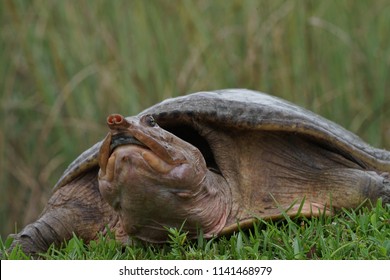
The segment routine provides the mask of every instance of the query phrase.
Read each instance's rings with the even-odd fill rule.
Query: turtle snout
[[[130,124],[122,115],[118,114],[112,114],[107,117],[107,125],[108,125],[110,129],[116,130],[121,129],[125,129],[129,127],[130,125]]]

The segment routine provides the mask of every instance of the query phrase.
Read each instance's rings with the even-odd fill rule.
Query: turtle
[[[51,197],[38,219],[13,236],[13,247],[18,243],[27,254],[35,254],[46,251],[51,244],[58,246],[75,235],[87,242],[96,239],[99,233],[104,234],[111,232],[119,243],[127,244],[133,240],[154,243],[166,243],[168,236],[167,228],[182,227],[188,238],[196,238],[200,231],[207,238],[229,234],[240,228],[249,228],[259,219],[279,219],[284,217],[330,215],[343,208],[355,208],[368,201],[390,202],[390,152],[373,147],[339,125],[297,105],[271,95],[247,89],[225,89],[212,91],[204,91],[167,99],[131,117],[124,117],[119,114],[112,114],[107,117],[108,133],[106,137],[81,154],[66,170],[53,189]]]

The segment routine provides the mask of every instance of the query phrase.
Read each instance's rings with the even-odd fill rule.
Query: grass
[[[250,88],[271,93],[303,106],[340,124],[354,132],[374,146],[390,149],[390,95],[390,37],[387,30],[390,25],[390,5],[387,0],[367,1],[344,0],[314,1],[285,0],[173,1],[87,1],[2,0],[0,6],[0,234],[4,240],[9,233],[17,231],[37,217],[47,202],[52,187],[70,162],[83,151],[106,135],[105,116],[114,112],[132,116],[145,108],[168,97],[204,90],[234,87]]]
[[[186,259],[191,260],[218,259],[227,260],[231,259],[302,260],[312,259],[333,260],[363,260],[390,259],[390,205],[383,206],[380,201],[370,209],[366,207],[355,211],[344,210],[341,214],[334,217],[303,218],[289,219],[282,221],[268,221],[260,220],[255,223],[252,229],[242,230],[229,236],[207,240],[200,234],[197,240],[188,240],[186,233],[178,229],[169,229],[169,243],[162,245],[147,245],[135,242],[131,245],[123,247],[110,237],[100,236],[98,240],[86,244],[75,236],[60,248],[51,248],[39,257],[51,260],[74,260],[87,259],[91,260],[108,259],[130,259],[134,260],[145,259],[152,260],[173,259],[177,260]],[[30,259],[22,251],[17,248],[6,254],[4,249],[9,247],[11,239],[4,242],[0,240],[3,253],[6,259]]]

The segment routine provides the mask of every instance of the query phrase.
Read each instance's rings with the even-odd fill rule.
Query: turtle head
[[[151,115],[145,115],[126,119],[120,115],[114,114],[107,117],[107,124],[111,130],[103,142],[99,154],[99,189],[104,199],[120,214],[125,231],[131,236],[137,237],[145,241],[160,242],[166,241],[167,235],[166,227],[180,227],[184,222],[187,230],[192,231],[196,234],[197,227],[205,228],[207,232],[214,233],[223,228],[225,215],[220,215],[216,218],[208,212],[216,212],[216,208],[221,209],[225,214],[226,208],[210,203],[218,194],[215,188],[215,179],[208,169],[202,153],[194,146],[160,127]]]

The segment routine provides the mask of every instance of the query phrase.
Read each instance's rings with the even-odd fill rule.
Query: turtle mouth
[[[110,156],[116,148],[120,146],[129,145],[137,145],[143,148],[150,150],[147,146],[138,140],[133,136],[127,133],[121,133],[113,135],[112,136],[109,151]]]
[[[113,153],[114,153],[115,149],[121,146],[129,146],[133,145],[138,146],[146,150],[151,150],[150,148],[130,134],[125,132],[117,133],[114,134],[110,132],[104,140],[100,148],[98,158],[98,162],[100,169],[102,172],[102,176],[105,176],[109,160]]]
[[[158,173],[165,174],[172,170],[176,166],[182,164],[185,160],[185,158],[173,158],[169,150],[169,145],[163,145],[162,141],[157,141],[147,134],[137,133],[137,131],[118,131],[120,132],[111,131],[101,147],[99,158],[99,164],[102,170],[102,174],[105,174],[106,169],[115,169],[115,165],[110,166],[110,157],[112,162],[116,156],[114,155],[118,147],[126,147],[126,153],[132,154],[135,150],[138,154],[148,166]],[[132,134],[136,132],[136,136]],[[133,148],[138,147],[138,150]],[[139,135],[141,138],[137,139]],[[124,150],[121,150],[123,154]]]

